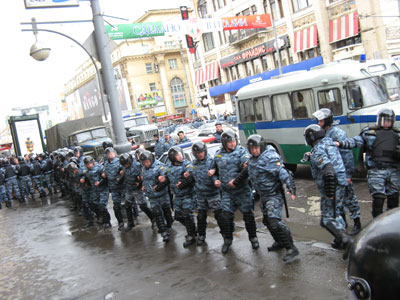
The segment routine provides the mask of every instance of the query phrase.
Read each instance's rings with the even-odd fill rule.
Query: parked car
[[[188,143],[188,145],[187,147],[183,147],[183,152],[186,159],[192,162],[193,162],[195,158],[194,157],[192,153],[191,147],[192,143]],[[220,149],[221,145],[220,143],[216,143],[212,144],[207,144],[208,154],[214,157],[215,153]],[[158,159],[162,162],[166,164],[169,160],[168,159],[168,153],[166,152]]]

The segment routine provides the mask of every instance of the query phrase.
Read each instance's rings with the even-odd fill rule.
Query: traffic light
[[[186,39],[187,45],[188,48],[190,53],[194,54],[196,50],[196,46],[192,37],[188,35],[186,35]]]
[[[188,10],[186,6],[180,6],[180,9],[182,20],[188,20],[189,18],[189,14]]]

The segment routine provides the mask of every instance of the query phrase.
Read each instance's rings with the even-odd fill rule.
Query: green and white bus
[[[239,136],[241,143],[245,144],[248,136],[257,133],[263,136],[269,144],[273,145],[279,152],[288,168],[295,170],[297,165],[300,164],[304,153],[311,149],[305,145],[303,133],[305,127],[316,122],[312,115],[317,110],[321,108],[330,108],[333,112],[336,123],[351,137],[358,135],[363,127],[376,123],[376,114],[378,110],[384,107],[392,108],[396,114],[396,122],[398,127],[400,119],[400,69],[393,61],[385,60],[371,60],[366,62],[350,61],[342,61],[318,66],[306,71],[297,71],[274,77],[270,79],[245,86],[236,93],[236,106],[239,124]],[[355,160],[358,167],[362,167],[362,157],[359,149],[354,149]]]

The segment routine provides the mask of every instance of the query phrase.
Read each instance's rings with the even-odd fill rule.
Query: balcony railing
[[[257,33],[266,31],[266,29],[264,28],[257,28],[255,29],[249,29],[239,30],[231,35],[229,37],[229,41],[231,44],[234,43],[244,40]]]

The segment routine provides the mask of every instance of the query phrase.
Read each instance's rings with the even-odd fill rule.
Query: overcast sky
[[[76,8],[25,9],[24,0],[1,1],[0,14],[0,21],[2,33],[2,41],[0,49],[1,73],[1,121],[4,122],[4,117],[14,107],[24,107],[57,101],[65,83],[72,77],[76,68],[88,58],[82,49],[66,38],[52,33],[39,32],[38,39],[42,44],[51,48],[50,56],[46,61],[38,62],[29,56],[30,47],[35,42],[34,35],[30,32],[21,32],[21,28],[31,28],[19,24],[23,22],[30,22],[31,18],[35,17],[37,21],[82,20],[92,20],[90,1],[80,1],[80,6]],[[101,10],[107,15],[129,19],[131,23],[150,9],[169,8],[177,8],[181,5],[191,6],[191,0],[150,0],[146,1],[134,0],[100,0]],[[48,25],[42,25],[38,27],[59,31],[66,34],[83,43],[93,30],[93,23],[80,23],[78,24]],[[127,23],[119,20],[107,18],[112,24]]]

